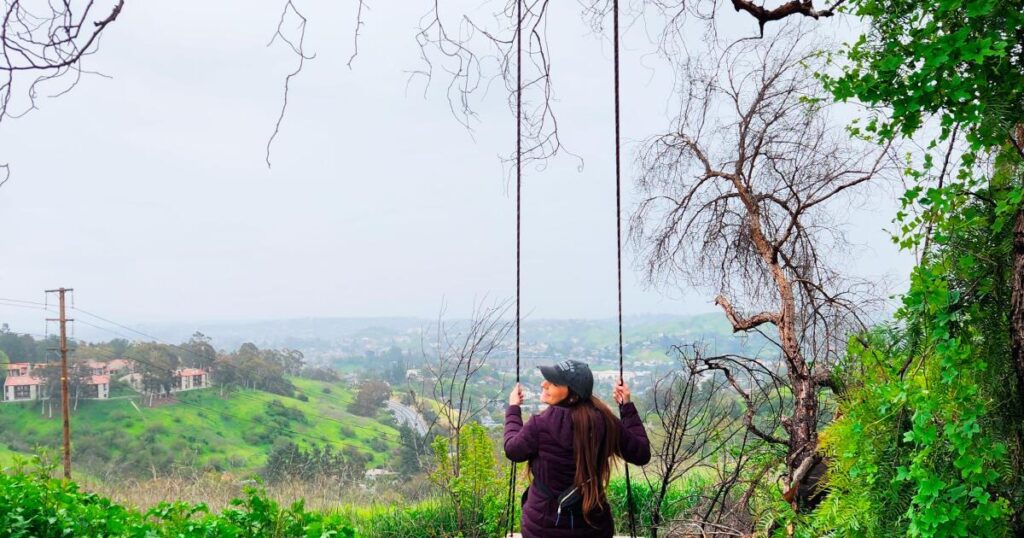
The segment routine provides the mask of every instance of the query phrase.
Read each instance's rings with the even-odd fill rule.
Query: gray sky
[[[481,120],[472,136],[450,116],[439,79],[425,95],[420,81],[408,86],[408,70],[419,68],[414,26],[430,2],[373,2],[353,70],[344,67],[351,52],[355,2],[300,2],[309,19],[307,47],[318,55],[293,82],[289,108],[267,170],[263,150],[280,107],[283,78],[297,60],[281,46],[265,48],[280,15],[280,1],[156,1],[129,3],[87,66],[114,78],[86,77],[73,92],[57,99],[40,99],[41,109],[0,125],[0,160],[11,162],[13,177],[0,191],[0,227],[3,231],[0,297],[41,300],[46,287],[74,286],[78,306],[124,322],[236,320],[314,316],[434,316],[444,300],[453,315],[466,315],[476,299],[512,296],[514,279],[514,203],[500,159],[514,144],[514,122],[499,83],[480,105]],[[564,2],[552,12],[552,57],[563,141],[586,162],[582,173],[572,158],[558,158],[543,171],[527,170],[524,186],[523,237],[523,306],[534,317],[608,318],[615,314],[615,241],[610,49],[580,22],[577,3]],[[639,31],[626,35],[623,132],[630,157],[635,142],[666,127],[671,74],[640,55],[649,47]],[[897,252],[881,229],[892,219],[891,193],[884,193],[869,209],[850,211],[851,237],[863,247],[851,264],[859,274],[904,280],[911,260]],[[646,289],[626,258],[625,306],[627,313],[694,313],[712,310],[708,291]],[[0,306],[0,320],[11,320],[15,330],[41,332],[43,312]],[[630,158],[626,167],[626,188],[632,190]]]

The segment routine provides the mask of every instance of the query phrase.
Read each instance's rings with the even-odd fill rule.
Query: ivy
[[[938,130],[919,161],[907,160],[904,172],[912,183],[901,197],[893,241],[903,249],[919,251],[923,258],[914,271],[895,323],[849,343],[849,376],[856,380],[840,405],[840,417],[822,433],[823,449],[831,456],[830,495],[806,525],[814,535],[853,536],[1000,536],[1008,534],[1012,507],[1020,503],[1023,486],[1013,470],[1006,440],[1014,437],[1003,402],[1015,396],[1008,368],[1009,266],[1012,223],[1022,209],[1021,160],[1010,138],[1012,130],[1024,123],[1024,0],[851,0],[845,9],[863,18],[870,29],[843,50],[842,74],[820,76],[837,100],[857,100],[868,105],[872,115],[851,125],[850,134],[882,141],[917,137],[932,123]]]

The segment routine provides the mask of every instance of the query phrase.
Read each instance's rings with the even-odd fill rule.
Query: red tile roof
[[[189,368],[185,368],[179,371],[179,376],[191,376],[206,375],[205,371],[201,369]]]
[[[109,384],[109,375],[94,375],[87,378],[86,384],[91,385]]]
[[[42,383],[41,379],[35,377],[29,376],[18,376],[14,377],[7,377],[5,381],[4,386],[27,386],[38,385]]]

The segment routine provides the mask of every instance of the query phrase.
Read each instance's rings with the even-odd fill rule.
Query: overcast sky
[[[360,54],[349,71],[355,2],[299,2],[309,19],[307,47],[318,55],[293,82],[289,107],[272,154],[273,169],[264,164],[264,148],[281,104],[283,78],[297,61],[283,46],[266,47],[280,14],[280,0],[154,1],[129,3],[87,66],[113,78],[86,77],[70,95],[40,101],[40,110],[0,125],[0,160],[11,163],[12,179],[0,191],[1,228],[0,297],[41,301],[46,287],[74,286],[77,305],[122,322],[233,320],[318,316],[435,316],[443,300],[454,315],[466,315],[475,300],[512,296],[514,285],[514,206],[501,160],[514,144],[514,122],[499,83],[483,102],[473,136],[453,119],[438,81],[424,94],[422,82],[408,83],[408,71],[420,67],[414,27],[431,2],[372,2],[361,37]],[[543,171],[528,169],[524,185],[523,236],[523,306],[534,317],[606,318],[615,314],[615,241],[610,48],[581,23],[576,2],[558,2],[551,14],[551,51],[563,141],[586,162],[581,172],[572,158],[557,158]],[[640,30],[626,34],[623,97],[627,187],[631,192],[635,142],[666,128],[672,74],[644,55],[650,48]],[[884,192],[865,210],[850,210],[851,236],[861,247],[849,266],[863,275],[904,280],[911,260],[895,251],[883,230],[893,215],[892,192]],[[628,258],[624,304],[627,313],[697,313],[713,309],[708,290],[647,289]],[[0,321],[9,320],[16,331],[41,332],[43,312],[0,305]],[[839,21],[829,21],[823,31],[834,31]]]

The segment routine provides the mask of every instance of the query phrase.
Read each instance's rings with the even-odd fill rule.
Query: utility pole
[[[65,296],[66,292],[73,292],[72,288],[60,288],[46,291],[46,293],[59,293],[59,318],[53,319],[49,317],[48,321],[58,321],[60,326],[60,336],[59,349],[61,357],[61,395],[63,422],[63,454],[64,476],[67,481],[71,479],[70,425],[69,410],[69,400],[68,396],[69,390],[67,356],[68,349],[66,323],[74,320],[66,318],[66,305]]]

